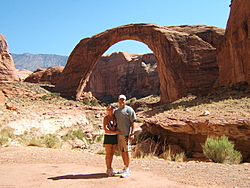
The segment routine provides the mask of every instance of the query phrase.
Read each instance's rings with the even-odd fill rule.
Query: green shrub
[[[8,138],[4,137],[0,137],[0,146],[5,145],[8,143]]]
[[[98,100],[94,98],[94,100],[93,98],[90,102],[92,107],[93,106],[98,106],[99,105]]]
[[[0,135],[3,137],[14,139],[15,137],[15,135],[13,133],[14,130],[12,128],[8,127],[6,128],[5,128],[0,131]]]
[[[31,146],[42,147],[43,145],[42,140],[39,139],[35,137],[32,137],[28,144],[26,145]]]
[[[201,147],[203,147],[203,152],[205,155],[207,157],[213,161],[219,163],[238,164],[241,162],[242,158],[242,156],[240,152],[233,149],[234,148],[234,144],[230,141],[229,142],[228,138],[224,135],[219,138],[218,137],[216,138],[209,137],[207,138],[205,144]]]
[[[83,100],[83,104],[86,105],[90,105],[91,104],[88,98],[86,98]]]
[[[57,98],[60,98],[60,93],[50,93],[51,97],[59,99]]]
[[[57,148],[60,142],[60,141],[57,137],[57,136],[53,134],[49,134],[45,136],[44,139],[44,144],[45,144],[47,148]]]
[[[86,133],[84,133],[82,129],[79,129],[75,131],[74,130],[72,134],[74,138],[83,139],[81,138],[85,137]]]

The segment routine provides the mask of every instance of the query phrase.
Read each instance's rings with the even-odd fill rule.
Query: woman
[[[105,131],[104,140],[104,144],[106,152],[106,158],[105,156],[107,170],[106,173],[109,176],[114,176],[115,174],[114,170],[113,172],[112,164],[113,156],[116,149],[117,143],[117,134],[120,134],[121,132],[121,131],[116,129],[117,125],[116,120],[113,114],[114,112],[114,108],[113,106],[109,106],[106,108],[107,114],[104,118],[103,123],[103,128]]]

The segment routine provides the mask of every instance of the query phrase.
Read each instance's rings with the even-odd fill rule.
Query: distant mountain
[[[12,52],[11,56],[12,55],[15,65],[15,68],[18,69],[25,69],[29,70],[33,72],[34,71],[38,68],[46,68],[54,66],[65,66],[67,62],[68,56],[64,56],[51,54],[32,54],[28,53],[20,54],[13,54]]]

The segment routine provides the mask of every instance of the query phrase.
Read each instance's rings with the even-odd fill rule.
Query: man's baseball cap
[[[118,100],[121,99],[122,99],[126,100],[126,96],[122,94],[120,96],[119,94]]]

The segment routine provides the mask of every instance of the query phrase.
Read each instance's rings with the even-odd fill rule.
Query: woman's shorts
[[[102,144],[106,144],[117,145],[118,141],[117,140],[117,135],[104,135],[104,143]]]
[[[131,151],[131,139],[130,141],[128,136],[120,135],[118,135],[118,143],[117,150],[122,152]]]

